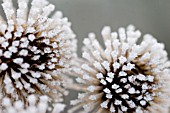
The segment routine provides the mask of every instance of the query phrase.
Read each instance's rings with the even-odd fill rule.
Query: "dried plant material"
[[[18,100],[26,101],[27,96],[31,94],[43,95],[47,95],[61,101],[60,95],[67,95],[67,91],[61,87],[61,83],[64,81],[60,73],[65,70],[68,70],[69,66],[70,59],[76,56],[76,42],[75,35],[71,29],[71,24],[66,17],[63,18],[61,11],[57,11],[52,17],[48,17],[53,10],[54,10],[55,6],[51,4],[46,0],[35,0],[31,1],[31,7],[28,11],[28,0],[18,0],[18,8],[15,12],[15,8],[13,7],[12,0],[3,0],[2,6],[6,16],[7,22],[0,18],[0,86],[0,90],[2,97],[5,96],[9,98],[13,101]]]
[[[76,79],[79,84],[75,84],[65,85],[71,88],[84,91],[85,92],[78,95],[78,99],[70,101],[73,106],[74,107],[67,112],[74,113],[75,111],[83,113],[162,113],[168,113],[168,108],[170,99],[169,94],[170,72],[169,74],[170,61],[168,61],[167,53],[164,49],[164,44],[158,43],[156,39],[152,36],[148,34],[143,36],[143,40],[139,43],[138,40],[141,36],[141,32],[139,30],[135,30],[134,26],[131,25],[126,28],[121,28],[116,32],[111,32],[111,28],[107,26],[103,28],[101,33],[104,40],[105,48],[104,50],[95,37],[95,33],[90,33],[88,38],[85,38],[83,42],[85,46],[83,48],[84,51],[82,55],[84,59],[79,62],[79,65],[76,65],[73,71],[73,75],[78,78]],[[83,107],[85,111],[81,111]]]
[[[0,109],[1,110],[0,112],[3,113],[61,113],[61,111],[63,111],[65,107],[65,105],[61,103],[55,103],[55,105],[50,105],[50,101],[48,100],[50,100],[47,96],[43,96],[29,95],[27,99],[28,104],[25,108],[25,103],[21,100],[19,100],[15,101],[12,105],[11,103],[11,99],[9,98],[3,98],[2,105],[3,109]],[[55,110],[56,109],[58,110]]]

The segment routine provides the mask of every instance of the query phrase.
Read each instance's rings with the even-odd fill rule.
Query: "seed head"
[[[69,63],[70,59],[76,56],[75,52],[76,50],[76,41],[75,36],[70,27],[71,25],[67,18],[63,18],[61,12],[57,11],[52,17],[48,17],[53,10],[56,7],[45,0],[33,0],[31,3],[31,7],[28,14],[28,0],[18,0],[18,8],[16,12],[12,4],[12,0],[3,0],[2,6],[6,16],[7,22],[0,18],[0,76],[0,88],[2,95],[12,99],[13,100],[18,100],[18,99],[26,101],[27,96],[31,94],[43,95],[46,94],[50,96],[50,97],[54,97],[54,94],[58,93],[58,97],[63,94],[67,93],[61,86],[63,79],[60,74],[64,70],[69,68]]]
[[[68,111],[71,113],[77,110],[82,110],[79,108],[84,107],[84,112],[93,113],[143,113],[147,112],[152,113],[157,113],[164,112],[168,113],[169,96],[168,92],[170,91],[168,87],[169,82],[169,71],[170,63],[167,57],[167,53],[164,49],[164,44],[158,43],[156,39],[152,36],[148,34],[144,35],[142,41],[138,43],[138,39],[141,37],[141,33],[139,30],[135,30],[134,26],[131,25],[126,28],[121,28],[116,32],[112,32],[109,26],[104,27],[101,33],[104,40],[105,48],[104,50],[95,37],[94,33],[89,33],[89,38],[85,38],[83,42],[84,44],[83,52],[82,56],[84,60],[80,62],[80,65],[75,67],[73,71],[73,75],[79,77],[76,79],[79,84],[76,89],[81,89],[86,93],[79,94],[78,99],[71,101],[71,105],[77,105]],[[73,89],[76,85],[75,83]]]

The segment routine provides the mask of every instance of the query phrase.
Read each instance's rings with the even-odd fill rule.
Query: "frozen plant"
[[[43,95],[44,96],[29,95],[27,99],[28,104],[26,107],[25,104],[22,100],[18,100],[13,103],[12,105],[11,100],[10,98],[3,98],[1,107],[0,112],[3,113],[59,113],[64,110],[65,106],[64,104],[58,103],[53,104],[55,105],[50,105],[49,99],[50,100],[48,97]]]
[[[61,87],[61,84],[64,80],[61,74],[64,70],[69,68],[69,60],[76,56],[76,42],[75,35],[71,29],[71,24],[67,18],[63,17],[61,12],[57,11],[52,17],[48,17],[55,8],[55,6],[51,4],[46,0],[35,0],[31,1],[31,6],[29,11],[28,6],[29,0],[18,0],[18,7],[17,11],[13,6],[12,0],[3,0],[2,6],[5,13],[7,22],[0,16],[0,90],[2,97],[8,97],[12,102],[16,100],[20,100],[26,102],[28,95],[32,94],[43,95],[47,95],[54,98],[59,101],[61,100],[60,96],[65,95],[68,93],[65,89]]]
[[[94,33],[89,34],[88,38],[85,38],[83,42],[85,46],[83,48],[84,51],[82,55],[83,59],[79,62],[79,65],[75,65],[75,67],[73,70],[73,74],[79,84],[71,84],[66,86],[84,92],[78,94],[78,99],[70,101],[72,105],[75,105],[67,112],[72,113],[78,112],[81,113],[162,113],[168,113],[168,109],[170,102],[169,94],[170,90],[169,86],[170,84],[170,72],[169,74],[170,61],[168,61],[167,52],[163,49],[165,48],[163,43],[158,43],[156,39],[152,36],[148,34],[144,35],[142,41],[140,42],[137,40],[141,37],[141,33],[139,30],[135,30],[135,26],[131,25],[126,28],[119,28],[118,32],[111,32],[111,28],[107,26],[103,28],[101,33],[104,41],[105,48],[102,47],[97,40]]]

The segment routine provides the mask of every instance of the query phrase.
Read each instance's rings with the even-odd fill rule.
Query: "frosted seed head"
[[[134,112],[138,113],[149,112],[156,106],[150,103],[156,103],[155,99],[161,101],[164,96],[160,96],[159,92],[163,93],[167,95],[164,91],[164,87],[160,84],[169,85],[163,80],[170,81],[163,77],[164,76],[159,77],[158,75],[170,74],[167,72],[163,73],[170,66],[167,60],[167,52],[165,52],[163,44],[159,44],[153,36],[149,35],[145,35],[142,41],[138,43],[138,39],[140,38],[141,34],[140,30],[135,30],[135,26],[130,26],[126,29],[121,27],[116,34],[116,32],[111,32],[110,27],[105,27],[101,33],[104,40],[105,47],[99,44],[94,35],[90,36],[84,40],[84,48],[85,52],[83,55],[85,61],[81,61],[81,65],[88,61],[88,65],[84,65],[82,68],[83,72],[82,73],[78,72],[78,74],[81,78],[89,78],[80,83],[86,87],[91,86],[95,86],[97,91],[92,90],[93,94],[89,91],[85,91],[91,99],[84,103],[84,99],[80,99],[78,103],[88,105],[96,101],[100,103],[101,108],[96,109],[92,105],[89,110],[88,106],[88,112],[98,111],[99,112],[106,112],[110,111],[111,113],[118,112]],[[90,77],[94,77],[95,82],[87,82]],[[89,96],[95,94],[95,95],[99,94],[101,96]],[[90,76],[85,77],[84,74],[88,74]],[[170,89],[166,87],[166,92]],[[100,109],[104,107],[106,109]]]
[[[29,103],[27,99],[28,95],[33,93],[39,95],[46,94],[51,97],[57,89],[57,96],[55,96],[55,100],[62,100],[62,92],[66,92],[65,88],[61,86],[60,82],[65,81],[70,78],[65,77],[59,80],[61,74],[65,74],[64,69],[69,67],[69,71],[71,70],[70,66],[72,62],[73,57],[75,57],[76,47],[76,41],[75,36],[71,28],[71,24],[67,18],[62,18],[61,11],[57,14],[59,18],[55,19],[47,16],[54,10],[54,5],[49,4],[47,0],[33,0],[29,10],[28,4],[28,0],[18,0],[18,9],[15,9],[11,0],[3,1],[2,7],[5,13],[7,22],[3,21],[0,21],[1,26],[0,27],[1,34],[0,39],[0,56],[2,61],[0,61],[0,70],[3,82],[1,83],[4,87],[1,92],[4,92],[3,95],[4,96],[8,95],[12,101],[17,100],[23,97],[24,103],[24,107],[28,107]],[[51,86],[51,82],[56,81],[58,82],[57,87]],[[33,111],[37,108],[34,107],[27,110],[29,112]],[[24,113],[27,111],[18,110]],[[12,113],[16,111],[13,109]],[[41,111],[34,111],[36,112],[42,112]],[[38,101],[34,102],[38,104]],[[43,104],[38,106],[44,106]],[[20,109],[20,107],[16,109]],[[7,25],[4,24],[7,23]]]

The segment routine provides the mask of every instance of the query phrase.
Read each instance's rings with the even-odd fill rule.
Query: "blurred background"
[[[148,33],[152,34],[155,37],[161,42],[165,43],[167,51],[170,55],[170,4],[170,0],[50,0],[48,1],[56,6],[56,10],[59,10],[63,12],[65,16],[69,18],[69,21],[73,22],[72,23],[72,28],[76,34],[77,35],[78,43],[78,52],[79,56],[81,56],[81,52],[82,42],[83,38],[87,37],[88,33],[92,32],[96,33],[97,37],[100,42],[102,42],[102,39],[100,33],[102,28],[106,25],[108,25],[112,27],[112,31],[116,31],[120,27],[125,27],[130,24],[131,24],[135,25],[138,29],[142,31],[143,34]],[[73,97],[74,99],[77,95],[76,92],[72,92],[69,98],[66,96],[67,100],[66,99],[67,103],[69,103],[68,99]],[[1,7],[0,12],[3,16],[3,12]],[[17,0],[13,0],[15,5]]]

